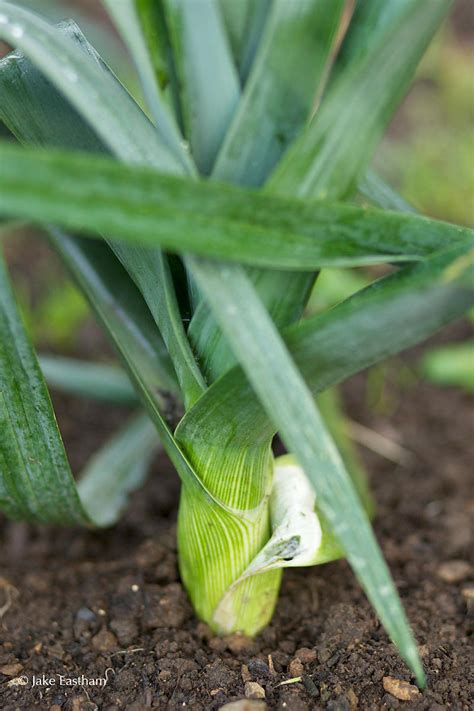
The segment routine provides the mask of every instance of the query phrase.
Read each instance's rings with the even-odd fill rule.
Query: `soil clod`
[[[415,686],[406,681],[389,676],[385,676],[383,679],[383,688],[394,697],[402,701],[411,701],[417,698],[420,694],[419,689]]]

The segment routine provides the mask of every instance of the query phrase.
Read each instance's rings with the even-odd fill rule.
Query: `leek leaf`
[[[102,400],[119,404],[131,404],[136,403],[137,397],[128,377],[122,369],[115,365],[81,360],[56,355],[44,354],[39,356],[39,362],[46,381],[50,387],[72,395]],[[167,389],[164,381],[162,389]]]
[[[219,7],[229,39],[236,66],[238,66],[243,44],[245,38],[246,24],[251,0],[240,0],[236,3],[235,0],[219,0]]]
[[[48,392],[34,351],[22,324],[22,320],[14,299],[2,254],[0,252],[0,332],[2,336],[0,343],[0,506],[9,517],[43,522],[91,524],[91,520],[81,505],[55,418]]]
[[[191,151],[197,166],[202,174],[209,174],[235,109],[240,97],[240,89],[238,76],[232,57],[228,40],[216,0],[201,0],[197,3],[184,0],[163,0],[181,89],[181,104],[186,135],[190,143]]]
[[[162,175],[145,168],[126,166],[112,160],[74,153],[26,150],[6,144],[0,144],[1,175],[0,215],[31,220],[43,224],[51,223],[92,235],[111,234],[129,244],[153,247],[160,246],[173,251],[186,252],[270,267],[306,270],[328,266],[349,266],[379,262],[416,260],[450,244],[461,243],[473,244],[473,231],[415,215],[387,212],[340,203],[284,199],[237,187]]]
[[[451,5],[450,0],[432,0],[423,4],[416,0],[401,0],[399,13],[389,13],[390,22],[384,20],[368,51],[341,73],[329,91],[310,125],[293,144],[273,173],[267,187],[281,194],[297,191],[300,196],[338,199],[351,196],[364,172],[376,145],[386,127],[394,109],[406,91],[416,67],[434,33]]]
[[[57,28],[50,25],[39,17],[20,7],[4,0],[0,0],[0,36],[14,47],[18,47],[54,85],[92,127],[105,146],[125,162],[159,165],[163,171],[176,172],[176,160],[160,139],[154,127],[118,81],[112,81],[110,73],[103,70],[98,61],[93,61],[90,51],[88,62],[84,48],[74,43]]]
[[[69,104],[62,99],[42,77],[37,81],[38,74],[27,60],[14,53],[0,62],[0,76],[8,100],[0,112],[6,124],[23,141],[45,144],[63,142],[65,146],[95,151],[105,149],[107,142],[101,143],[83,123]],[[57,73],[56,62],[42,65],[30,44],[29,33],[36,27],[35,41],[45,26],[49,34],[53,33],[56,52],[60,46],[65,52],[80,51],[79,57],[74,55],[69,59],[79,87],[88,74],[100,73],[103,108],[98,101],[96,119],[102,125],[105,119],[100,112],[101,107],[106,114],[113,103],[129,124],[123,125],[121,140],[108,145],[123,161],[158,161],[164,170],[180,172],[183,168],[171,154],[165,163],[160,162],[160,151],[166,150],[156,134],[152,137],[159,150],[155,153],[147,154],[148,131],[151,126],[145,116],[116,80],[74,23],[67,23],[60,28],[52,28],[26,12],[28,32],[15,40],[22,40],[33,59],[59,90],[64,92],[62,75]],[[117,244],[109,237],[109,242],[117,255],[141,289],[166,342],[187,402],[191,403],[201,394],[205,386],[185,335],[166,257],[158,250],[153,251]],[[94,107],[84,106],[85,98],[83,93],[73,91],[68,98],[75,107],[87,117],[94,116]],[[17,84],[27,96],[28,114],[19,100]],[[0,25],[0,35],[4,27],[10,27],[6,34],[12,34],[11,24]],[[55,130],[58,118],[65,129]],[[113,130],[114,117],[109,129]],[[18,17],[11,10],[12,17]]]
[[[147,101],[153,116],[156,128],[165,143],[179,161],[192,171],[192,161],[188,153],[182,147],[182,138],[174,116],[163,97],[154,65],[142,23],[143,10],[138,0],[102,0],[126,42],[139,74]]]
[[[158,449],[159,443],[156,430],[147,415],[140,414],[134,416],[100,449],[91,458],[80,476],[77,487],[83,505],[98,526],[104,527],[113,525],[119,518],[127,502],[129,494],[143,484],[152,459]]]
[[[297,3],[289,3],[285,0],[275,0],[271,7],[260,44],[241,100],[218,157],[213,173],[214,178],[246,185],[261,185],[286,149],[307,121],[318,93],[322,92],[323,82],[326,76],[330,54],[344,5],[344,0],[335,0],[329,9],[326,0],[304,0]]]
[[[188,257],[188,262],[202,292],[208,300],[240,363],[271,420],[279,431],[288,449],[294,453],[310,480],[317,494],[321,510],[328,520],[348,559],[392,640],[416,675],[420,684],[424,685],[424,674],[417,650],[399,598],[367,517],[358,498],[340,455],[317,409],[311,394],[245,273],[239,265],[216,265],[201,258]]]
[[[422,341],[446,324],[467,312],[474,302],[474,275],[473,256],[463,247],[458,246],[435,254],[418,264],[406,266],[394,273],[379,279],[331,309],[308,318],[284,331],[285,342],[297,365],[315,395],[382,360]],[[204,435],[229,417],[229,427],[234,427],[235,436],[239,437],[239,421],[245,433],[249,429],[257,438],[268,431],[268,423],[240,368],[235,368],[210,387],[202,398],[186,415],[180,425],[181,432],[201,421]]]
[[[110,251],[105,244],[80,238],[53,229],[48,236],[50,241],[84,294],[119,355],[140,397],[142,403],[156,427],[162,444],[181,478],[193,491],[197,488],[204,497],[207,506],[220,505],[213,496],[209,494],[175,440],[166,418],[169,413],[171,393],[174,401],[179,396],[173,376],[164,372],[162,354],[163,344],[141,294],[118,262],[110,258]]]
[[[110,525],[118,519],[130,493],[141,484],[158,443],[156,431],[146,416],[141,415],[128,424],[98,451],[86,468],[77,487],[72,475],[55,418],[48,392],[33,348],[24,329],[10,286],[3,258],[0,253],[0,331],[3,336],[0,347],[0,507],[9,517],[44,523],[93,525],[98,526]]]

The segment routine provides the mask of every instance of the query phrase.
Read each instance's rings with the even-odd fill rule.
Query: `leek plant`
[[[72,20],[53,25],[16,3],[0,0],[0,37],[14,48],[0,63],[0,119],[21,145],[0,143],[0,213],[4,228],[18,221],[39,224],[89,302],[125,369],[42,358],[44,373],[54,385],[116,401],[138,401],[144,408],[97,454],[75,484],[59,434],[40,363],[22,325],[3,261],[0,266],[0,506],[9,517],[56,524],[111,525],[119,516],[129,492],[141,483],[158,440],[175,466],[182,483],[178,527],[180,572],[197,614],[218,634],[257,634],[272,617],[283,567],[315,565],[345,555],[388,633],[422,685],[424,672],[399,598],[377,543],[363,501],[366,492],[338,422],[337,402],[325,403],[318,394],[366,367],[420,341],[470,308],[473,302],[473,231],[423,217],[369,170],[372,155],[412,77],[419,60],[450,7],[450,0],[359,0],[103,0],[135,63],[145,100],[134,99]],[[377,263],[391,264],[388,274],[325,311],[305,317],[305,308],[321,268],[345,269]],[[278,432],[289,454],[274,458],[271,443]]]

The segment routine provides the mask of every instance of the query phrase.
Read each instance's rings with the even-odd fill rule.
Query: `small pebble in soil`
[[[265,690],[261,685],[256,682],[249,681],[245,683],[245,697],[252,699],[261,699],[265,698]]]
[[[94,649],[101,652],[106,652],[114,650],[117,648],[117,640],[116,636],[105,628],[103,628],[92,638],[91,642]]]
[[[401,701],[412,701],[420,695],[419,689],[415,686],[406,681],[389,676],[385,676],[383,679],[383,688],[391,695]]]
[[[468,578],[472,571],[471,565],[467,561],[459,560],[452,560],[442,563],[437,570],[437,576],[446,583],[451,583],[451,584],[463,581]]]
[[[19,675],[23,669],[23,665],[18,662],[11,662],[13,663],[6,664],[0,667],[0,673],[6,676],[14,677]]]
[[[288,671],[291,677],[293,678],[302,676],[304,669],[302,662],[297,658],[293,658],[290,662],[288,666]]]
[[[231,702],[224,705],[220,707],[219,711],[266,711],[268,708],[267,704],[262,700],[244,699],[239,700]]]
[[[474,610],[474,584],[462,588],[461,593],[463,599],[465,603],[466,607],[468,613],[472,613]]]
[[[90,609],[86,607],[82,607],[76,612],[73,627],[74,636],[78,641],[81,637],[90,638],[93,633],[97,631],[98,623],[96,614]]]
[[[315,698],[319,697],[319,691],[316,685],[312,679],[308,676],[303,676],[302,681],[306,690],[310,697]]]
[[[295,653],[295,658],[299,659],[303,665],[310,664],[316,661],[317,655],[316,650],[305,647],[298,649]]]
[[[237,655],[242,653],[251,654],[255,654],[258,648],[256,642],[252,639],[244,635],[237,633],[223,638],[223,643],[224,641],[228,650]]]
[[[257,657],[252,659],[248,663],[248,669],[252,676],[256,678],[265,678],[269,677],[270,673],[269,666],[262,660]]]
[[[252,680],[252,676],[247,665],[243,664],[241,670],[241,677],[243,682],[245,683]]]

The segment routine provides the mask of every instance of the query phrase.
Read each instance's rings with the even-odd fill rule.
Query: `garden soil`
[[[158,458],[146,486],[135,494],[119,526],[103,532],[42,527],[1,520],[0,625],[0,707],[5,711],[41,709],[55,711],[172,709],[213,710],[251,695],[264,699],[241,701],[236,710],[270,709],[350,711],[354,709],[472,709],[469,681],[474,605],[474,570],[468,558],[474,499],[471,477],[474,445],[473,406],[466,394],[454,388],[440,389],[419,380],[415,373],[419,348],[386,367],[353,378],[343,389],[350,418],[398,442],[404,449],[393,463],[366,449],[360,449],[371,477],[377,505],[376,531],[416,634],[427,675],[428,689],[418,692],[411,674],[386,636],[346,562],[286,572],[276,613],[271,625],[254,641],[243,637],[217,638],[194,616],[179,578],[176,554],[176,518],[179,484],[167,460]],[[127,417],[128,411],[55,395],[54,399],[65,442],[76,472],[102,440]],[[458,323],[444,333],[456,340],[466,336],[466,327]]]

